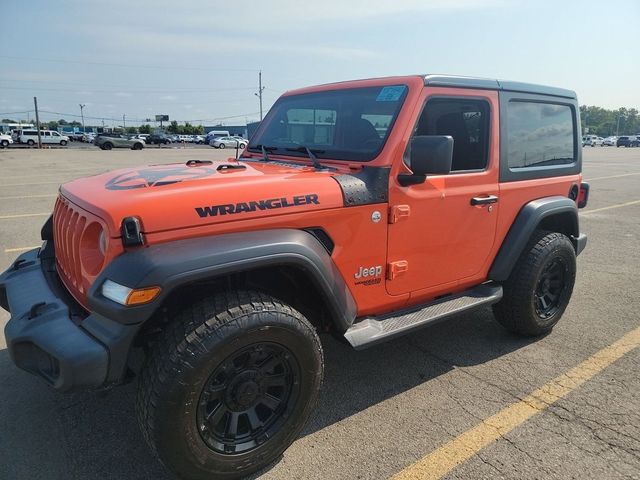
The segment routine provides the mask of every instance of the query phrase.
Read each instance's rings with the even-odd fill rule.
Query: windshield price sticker
[[[377,103],[378,102],[398,101],[404,92],[406,87],[403,84],[398,86],[387,86],[382,88],[376,99]]]

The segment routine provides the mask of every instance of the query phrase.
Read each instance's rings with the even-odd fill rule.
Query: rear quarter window
[[[500,181],[513,181],[575,174],[581,172],[581,138],[577,121],[577,100],[510,92],[503,92],[500,99],[501,105]],[[596,137],[591,135],[584,135],[584,141],[592,141]]]

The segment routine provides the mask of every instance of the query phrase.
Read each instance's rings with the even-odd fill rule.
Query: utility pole
[[[84,122],[83,109],[86,105],[84,104],[79,104],[79,105],[81,112],[82,123],[83,133],[86,133],[85,124]]]
[[[263,92],[265,88],[266,87],[262,86],[262,82],[261,69],[259,72],[259,90],[258,92],[253,95],[255,95],[259,98],[260,110],[260,121],[262,121],[263,117]]]
[[[42,147],[41,135],[40,130],[40,125],[39,118],[37,101],[37,97],[34,97],[34,103],[36,119],[36,125],[38,140],[38,148],[41,149]]]
[[[123,114],[123,130],[126,130],[126,119],[125,121],[126,116],[127,115]]]

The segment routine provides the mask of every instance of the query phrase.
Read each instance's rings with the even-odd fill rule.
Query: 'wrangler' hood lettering
[[[290,198],[285,197],[263,200],[245,202],[241,202],[234,204],[226,204],[201,207],[196,207],[195,209],[199,216],[202,217],[232,214],[236,214],[244,212],[253,212],[257,210],[263,210],[283,208],[304,205],[314,204],[319,205],[318,194],[307,194],[294,196]]]

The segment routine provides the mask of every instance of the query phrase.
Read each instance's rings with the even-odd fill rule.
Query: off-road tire
[[[225,479],[238,478],[260,469],[276,460],[296,438],[314,409],[322,381],[324,365],[322,347],[314,328],[298,311],[268,295],[253,291],[231,291],[216,293],[210,297],[190,304],[176,314],[155,345],[151,347],[140,376],[136,403],[137,417],[144,436],[152,451],[166,467],[183,479]],[[264,344],[273,345],[289,353],[282,356],[299,365],[297,383],[288,380],[295,395],[293,406],[289,402],[279,421],[280,428],[269,436],[258,439],[256,445],[245,452],[229,454],[214,450],[205,441],[206,431],[199,422],[204,395],[203,387],[211,388],[211,381],[217,382],[219,367],[225,372],[230,358],[247,349]],[[224,400],[240,388],[233,390],[225,380],[227,387],[218,397]],[[223,417],[224,425],[229,423],[228,417]],[[259,428],[268,429],[266,423]]]
[[[574,248],[569,238],[561,233],[537,230],[532,236],[516,264],[509,278],[503,285],[503,299],[493,306],[494,314],[499,323],[509,331],[526,336],[537,336],[549,332],[561,318],[570,300],[575,280],[576,270],[576,257]],[[558,298],[555,307],[545,315],[540,312],[541,308],[537,296],[547,273],[551,267],[560,269],[562,289],[558,291]]]

